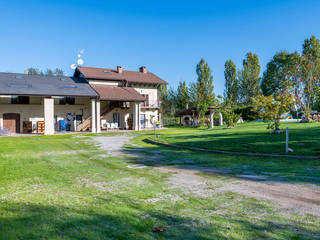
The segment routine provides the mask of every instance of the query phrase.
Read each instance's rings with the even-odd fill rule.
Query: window
[[[75,103],[75,98],[73,97],[63,97],[59,99],[59,104],[63,105],[67,104],[74,105]]]
[[[145,100],[146,101],[142,102],[142,106],[144,107],[148,107],[149,105],[149,95],[145,94],[142,94],[142,95]]]
[[[30,88],[33,86],[31,84],[21,83],[9,83],[8,86],[11,87],[15,87],[20,88],[18,87],[25,88]]]
[[[74,85],[61,85],[60,88],[78,88],[78,86]]]
[[[29,96],[12,96],[11,99],[11,104],[29,104]]]

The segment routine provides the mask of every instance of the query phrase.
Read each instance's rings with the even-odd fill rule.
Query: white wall
[[[33,121],[33,124],[36,124],[37,121],[44,121],[44,114],[43,97],[30,97],[30,104],[11,104],[11,97],[6,97],[0,96],[0,130],[3,126],[3,113],[16,113],[20,114],[20,130],[22,133],[23,127],[23,121]],[[90,104],[90,98],[76,98],[74,105],[59,105],[59,99],[54,99],[54,116],[57,116],[57,120],[64,120],[69,112],[70,113],[76,115],[83,115],[85,119],[91,115]]]

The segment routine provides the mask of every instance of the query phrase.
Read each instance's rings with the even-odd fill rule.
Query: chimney
[[[120,75],[123,71],[122,70],[122,66],[117,66],[117,71]]]
[[[141,66],[143,67],[140,67],[139,71],[140,69],[140,72],[145,73],[147,73],[147,70],[145,66]]]

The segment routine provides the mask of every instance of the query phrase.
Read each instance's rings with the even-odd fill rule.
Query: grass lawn
[[[162,239],[319,239],[320,219],[312,215],[287,214],[279,211],[277,207],[269,202],[247,197],[231,192],[222,192],[208,198],[194,195],[173,187],[166,181],[170,174],[155,169],[152,158],[155,164],[168,165],[185,163],[191,165],[225,167],[231,168],[237,173],[243,171],[276,171],[294,184],[310,183],[302,177],[308,171],[314,177],[319,176],[320,167],[318,162],[307,161],[303,163],[296,160],[285,160],[277,166],[271,160],[265,161],[259,158],[251,158],[195,153],[146,144],[142,141],[148,135],[138,136],[126,146],[128,155],[116,157],[107,155],[96,146],[90,136],[62,136],[6,137],[0,137],[0,239]],[[228,181],[227,177],[213,175],[208,177],[215,185]],[[140,169],[127,168],[127,164],[146,163],[148,167]],[[175,133],[185,134],[196,130],[173,129],[168,131],[168,135]],[[167,231],[158,233],[153,231],[158,226],[164,227]],[[297,174],[299,182],[293,180],[286,174]],[[142,155],[133,156],[138,150]],[[255,166],[243,167],[250,164],[250,160]],[[217,129],[203,132],[213,132]],[[257,129],[262,128],[257,124]],[[159,155],[159,159],[153,157]],[[228,131],[222,129],[217,131]]]
[[[229,129],[224,126],[215,127],[214,129],[205,129],[181,127],[175,128],[171,128],[167,131],[161,132],[157,140],[164,142],[208,149],[247,152],[274,153],[285,154],[285,134],[269,134],[270,130],[266,130],[266,123],[258,122],[247,122],[249,123],[238,124],[234,129]],[[294,150],[293,155],[320,155],[320,122],[315,123],[281,123],[281,128],[289,127],[289,147]]]

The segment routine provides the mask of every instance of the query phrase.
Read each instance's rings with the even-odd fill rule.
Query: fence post
[[[290,152],[289,151],[288,143],[289,139],[289,128],[286,128],[286,153]]]

